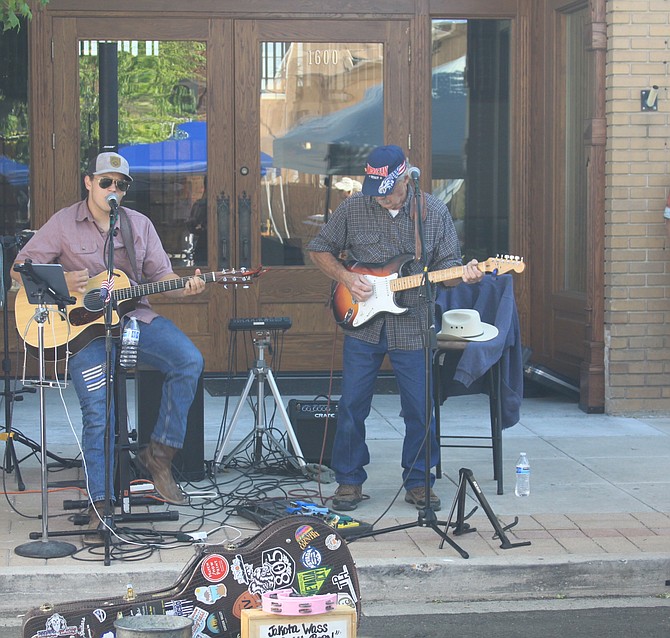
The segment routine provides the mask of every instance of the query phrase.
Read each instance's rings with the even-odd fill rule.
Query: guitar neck
[[[121,301],[140,297],[184,288],[186,284],[193,276],[186,277],[172,279],[155,282],[140,284],[112,291],[113,296],[117,301]],[[218,273],[212,272],[194,276],[198,277],[206,283],[215,282]]]
[[[463,274],[464,266],[461,265],[450,268],[428,272],[428,279],[433,283],[461,278]],[[406,290],[420,286],[423,278],[423,274],[417,274],[398,278],[390,282],[390,289],[395,292],[402,290]]]

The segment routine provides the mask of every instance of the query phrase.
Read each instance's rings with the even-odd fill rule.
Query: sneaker
[[[358,503],[363,500],[362,489],[362,485],[342,484],[337,486],[338,487],[333,497],[332,506],[337,511],[350,511],[356,509]]]
[[[425,489],[423,486],[419,486],[414,488],[406,490],[405,501],[415,505],[417,509],[421,509],[425,508]],[[441,501],[431,488],[429,497],[431,508],[435,511],[439,511],[441,508]]]

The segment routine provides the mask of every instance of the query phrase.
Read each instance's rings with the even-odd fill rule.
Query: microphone
[[[110,208],[112,211],[118,208],[119,202],[118,197],[116,193],[110,193],[110,194],[106,196],[106,201],[110,206]]]
[[[419,190],[419,177],[421,172],[419,168],[415,166],[409,168],[408,173],[414,184],[415,189]]]

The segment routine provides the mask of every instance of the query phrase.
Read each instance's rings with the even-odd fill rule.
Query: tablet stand
[[[47,305],[57,305],[59,314],[66,319],[65,306],[76,301],[69,294],[62,266],[53,264],[33,265],[29,259],[24,264],[14,266],[14,270],[20,272],[29,303],[36,305],[33,319],[37,322],[38,328],[39,378],[33,385],[37,386],[39,394],[40,431],[41,443],[41,476],[42,532],[41,539],[20,545],[15,548],[15,554],[26,557],[47,559],[69,556],[75,552],[76,548],[73,544],[49,539],[48,532],[47,450],[44,388],[49,387],[60,387],[58,382],[46,381],[45,374],[44,339],[44,325],[48,319],[50,310]]]

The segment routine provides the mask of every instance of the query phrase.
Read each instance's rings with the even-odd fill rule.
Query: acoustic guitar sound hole
[[[100,312],[103,308],[103,304],[100,295],[100,289],[95,289],[86,293],[83,300],[83,304],[86,309],[91,312]]]

